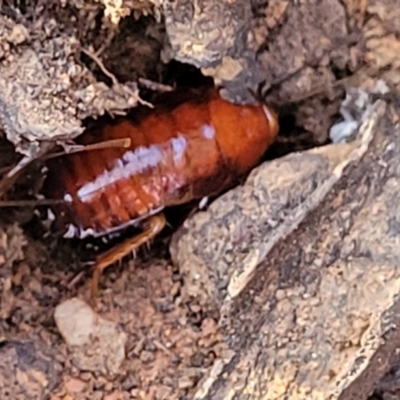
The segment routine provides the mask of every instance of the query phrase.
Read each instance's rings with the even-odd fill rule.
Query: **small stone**
[[[129,374],[123,381],[121,385],[121,388],[126,391],[129,391],[139,386],[139,382],[136,376]]]
[[[194,381],[192,378],[188,377],[184,378],[181,378],[178,383],[179,388],[182,389],[188,389],[193,387],[195,382]]]
[[[177,296],[181,288],[181,283],[179,282],[175,282],[172,287],[170,291],[171,296],[175,297],[176,296]]]
[[[190,305],[190,307],[191,312],[192,312],[196,314],[200,312],[201,311],[201,307],[200,306],[196,304],[194,304]]]
[[[104,390],[105,387],[108,382],[108,381],[105,377],[99,376],[94,383],[94,388],[97,390]]]
[[[80,374],[80,377],[82,380],[87,382],[88,381],[92,378],[92,374],[88,372],[83,372],[85,373]]]
[[[153,361],[155,357],[153,352],[148,351],[145,350],[140,353],[140,360],[144,363],[148,363]]]
[[[124,400],[125,398],[125,397],[121,391],[115,391],[109,394],[104,396],[104,400]]]
[[[202,335],[205,337],[211,335],[213,335],[217,332],[218,328],[217,322],[214,319],[210,318],[205,318],[202,322],[201,327],[202,331]]]
[[[13,275],[12,280],[13,284],[17,286],[23,285],[22,284],[24,277],[30,274],[30,270],[29,266],[26,262],[22,262],[18,267],[17,272]],[[1,265],[1,261],[0,259],[0,263]]]
[[[79,379],[75,378],[69,378],[65,384],[65,390],[70,394],[80,393],[84,391],[86,387],[86,383],[83,381]]]
[[[13,27],[11,32],[8,38],[8,42],[9,41],[15,45],[21,44],[25,42],[29,37],[29,33],[27,29],[23,25],[19,24]]]
[[[139,392],[141,391],[137,388],[133,389],[130,392],[131,397],[135,398],[134,399],[139,397]]]
[[[121,365],[125,358],[125,346],[127,338],[126,333],[122,331],[116,323],[105,319],[96,314],[85,302],[77,298],[72,298],[60,304],[56,307],[54,316],[57,327],[70,349],[72,356],[73,363],[82,370],[98,372],[105,374],[117,374]]]

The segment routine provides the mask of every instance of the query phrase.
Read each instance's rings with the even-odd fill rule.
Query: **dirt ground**
[[[103,114],[118,114],[137,105],[140,100],[135,82],[140,78],[177,87],[196,87],[209,84],[206,74],[228,88],[227,97],[247,100],[247,83],[253,90],[263,82],[264,100],[278,109],[281,127],[280,137],[265,157],[270,160],[292,152],[328,144],[330,126],[340,119],[339,110],[347,86],[357,86],[383,78],[396,94],[398,90],[400,10],[396,1],[357,0],[289,1],[253,2],[249,14],[250,27],[240,24],[232,10],[228,26],[236,28],[235,34],[251,29],[253,40],[244,47],[255,50],[244,56],[243,44],[234,43],[228,48],[227,41],[217,42],[210,57],[218,53],[228,55],[222,60],[183,52],[183,41],[178,22],[186,17],[165,6],[161,0],[111,2],[107,1],[19,1],[3,0],[1,8],[0,51],[0,120],[4,133],[0,133],[0,172],[5,176],[8,167],[22,158],[21,153],[29,157],[38,155],[56,140],[67,142],[77,136],[85,126],[104,123]],[[184,301],[181,295],[183,280],[178,266],[172,264],[168,250],[168,238],[172,229],[149,250],[143,249],[134,260],[129,258],[107,270],[101,282],[96,313],[85,305],[88,300],[90,269],[79,262],[83,252],[73,250],[70,241],[61,240],[49,233],[46,209],[31,207],[0,207],[0,397],[6,399],[96,400],[149,399],[191,399],[213,368],[218,368],[218,361],[232,356],[229,344],[218,326],[218,316],[204,309],[195,301]],[[38,92],[39,105],[22,104],[21,97],[28,92],[8,91],[7,86],[27,84],[17,72],[26,47],[33,49],[41,63],[55,74],[39,82],[45,90]],[[43,176],[35,165],[2,196],[4,200],[34,199],[40,188]],[[400,400],[399,369],[395,364],[390,373],[382,379],[370,400]],[[225,62],[228,57],[243,69],[241,74],[231,77]],[[221,22],[210,17],[210,0],[201,18],[210,20],[210,32]],[[140,97],[152,101],[152,92],[141,85]],[[19,116],[31,112],[32,119]],[[39,120],[50,108],[49,117]],[[191,0],[180,4],[190,8]],[[238,0],[233,7],[244,5]],[[49,96],[56,100],[45,103]]]

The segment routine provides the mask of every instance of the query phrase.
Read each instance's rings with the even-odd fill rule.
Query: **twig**
[[[178,357],[177,356],[163,344],[159,341],[157,340],[153,340],[153,344],[160,350],[164,352],[170,356],[174,358]]]
[[[29,164],[34,161],[34,158],[27,156],[25,156],[13,167],[7,172],[5,176],[1,179],[0,184],[0,197],[6,193],[11,187]]]
[[[115,31],[110,31],[110,32],[104,42],[96,52],[95,55],[99,58],[104,51],[109,46],[115,35]]]
[[[93,60],[99,67],[106,76],[110,78],[115,86],[119,85],[119,83],[117,79],[114,74],[111,73],[104,65],[100,58],[94,53],[82,47],[81,51]]]
[[[117,86],[122,86],[118,81],[114,74],[113,74],[105,67],[103,63],[97,55],[98,52],[94,53],[92,51],[85,49],[82,46],[81,51],[93,60],[99,67],[105,75],[111,79],[114,86],[119,87]],[[140,98],[129,86],[130,85],[124,85],[123,87],[129,90],[130,94],[135,97],[136,97],[138,102],[143,105],[153,108],[152,104]]]
[[[170,92],[174,90],[172,86],[168,85],[166,85],[156,82],[143,78],[138,78],[138,83],[142,86],[153,91],[164,92]]]
[[[67,284],[67,288],[70,290],[74,288],[82,279],[84,277],[85,271],[81,270],[83,271],[77,272],[79,273],[75,275],[71,281]]]

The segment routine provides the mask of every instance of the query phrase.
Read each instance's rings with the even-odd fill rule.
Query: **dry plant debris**
[[[103,83],[96,81],[93,76],[83,65],[76,62],[73,56],[80,46],[76,39],[58,31],[56,20],[39,21],[39,25],[31,26],[32,32],[26,27],[16,23],[4,16],[0,16],[0,43],[4,43],[0,60],[0,121],[8,140],[14,144],[17,151],[32,159],[40,154],[43,144],[72,140],[83,131],[82,120],[88,116],[96,117],[106,112],[117,113],[135,106],[139,100],[138,91],[123,85],[116,85],[110,88]],[[38,36],[37,31],[43,32]]]
[[[103,4],[105,8],[104,13],[104,17],[110,20],[111,24],[118,25],[123,18],[133,14],[136,19],[144,15],[154,15],[158,21],[161,17],[160,9],[164,1],[162,0],[95,0]]]

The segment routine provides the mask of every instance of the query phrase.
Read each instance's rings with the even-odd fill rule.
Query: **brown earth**
[[[199,70],[225,88],[224,96],[235,102],[254,101],[247,88],[255,91],[262,82],[264,100],[280,111],[281,136],[265,158],[270,161],[257,168],[244,185],[217,199],[208,210],[190,217],[174,236],[169,252],[167,237],[163,237],[150,249],[107,270],[102,280],[96,313],[87,305],[89,269],[78,263],[82,253],[71,249],[71,244],[48,234],[45,219],[30,207],[0,207],[0,397],[16,399],[291,399],[400,399],[398,304],[398,204],[399,108],[398,98],[400,9],[395,1],[358,0],[256,1],[198,1],[196,9],[192,0],[103,1],[6,1],[0,2],[0,171],[3,175],[0,192],[4,200],[33,199],[41,184],[40,166],[33,165],[17,181],[3,169],[22,160],[30,161],[53,147],[56,141],[69,144],[88,124],[101,123],[103,114],[118,115],[153,97],[148,90],[139,90],[136,82],[140,78],[178,87],[199,86],[208,83]],[[359,132],[358,141],[328,147],[330,126],[341,120],[340,106],[353,87],[371,92],[381,78],[391,90],[376,104],[377,95],[369,95],[367,119],[355,114]],[[210,244],[205,247],[198,237],[206,232]],[[305,153],[279,158],[298,149]]]

